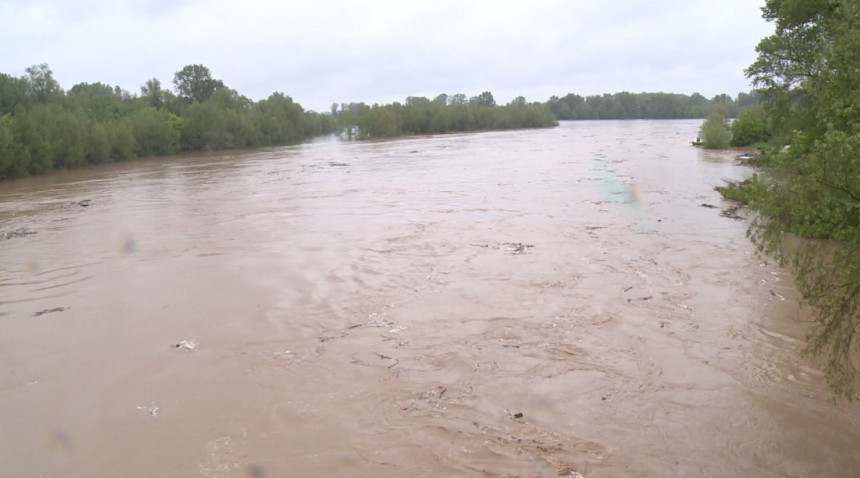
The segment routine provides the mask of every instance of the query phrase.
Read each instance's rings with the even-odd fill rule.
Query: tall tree
[[[483,91],[480,95],[470,98],[470,103],[479,106],[492,107],[497,105],[492,94],[490,91]]]
[[[156,78],[151,78],[144,83],[141,87],[141,96],[154,108],[159,109],[164,105],[165,95],[165,91],[161,87],[161,82]]]
[[[175,73],[173,83],[179,96],[185,98],[201,103],[211,97],[217,88],[225,86],[221,81],[213,78],[209,69],[203,65],[197,64],[187,65]]]
[[[46,103],[55,100],[61,96],[63,92],[58,83],[53,77],[53,73],[46,62],[26,68],[27,75],[25,79],[27,83],[27,94],[38,103]]]
[[[468,101],[466,95],[462,93],[459,93],[452,95],[450,99],[450,104],[455,105],[463,105],[467,103]]]

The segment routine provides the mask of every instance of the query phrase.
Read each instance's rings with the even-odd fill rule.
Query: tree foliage
[[[410,96],[402,103],[369,106],[363,103],[334,103],[326,114],[306,111],[290,97],[278,92],[261,101],[251,101],[215,78],[207,67],[199,64],[187,65],[174,74],[172,91],[155,78],[145,80],[137,94],[101,83],[78,83],[64,93],[46,63],[27,68],[26,75],[18,78],[0,72],[0,179],[43,173],[59,169],[189,151],[203,151],[289,144],[316,135],[340,131],[350,138],[382,138],[406,135],[550,126],[557,124],[557,119],[615,119],[704,117],[717,104],[726,105],[730,116],[737,111],[741,96],[735,101],[726,95],[717,95],[711,101],[696,93],[691,96],[660,93],[623,93],[583,97],[571,94],[542,103],[528,101],[521,96],[500,107],[489,90],[470,97],[462,93],[438,95],[431,100],[425,97]]]
[[[729,126],[726,108],[716,108],[711,112],[703,123],[700,129],[700,138],[705,148],[712,149],[719,149],[726,148],[730,145],[732,137]]]
[[[253,102],[212,78],[209,70],[201,65],[189,65],[176,73],[178,97],[162,87],[158,78],[148,79],[141,87],[141,95],[137,96],[119,88],[100,83],[78,83],[64,93],[46,64],[27,68],[27,75],[18,78],[0,73],[0,179],[25,176],[85,165],[127,160],[137,157],[166,155],[186,151],[198,151],[289,144],[317,135],[332,132],[335,127],[330,116],[306,111],[289,97],[278,92],[259,102]]]
[[[203,65],[197,64],[190,64],[175,73],[173,82],[179,96],[196,102],[201,103],[210,98],[217,89],[224,86],[221,81],[213,78],[209,69]]]
[[[755,103],[742,109],[731,125],[731,146],[748,146],[767,142],[770,138],[770,129],[768,123],[768,118],[763,104]]]
[[[854,394],[854,384],[858,376],[858,342],[855,335],[860,323],[860,142],[860,4],[856,0],[768,0],[763,10],[765,18],[776,23],[775,33],[761,41],[757,48],[758,58],[746,71],[761,93],[776,146],[788,144],[787,151],[769,154],[768,169],[732,193],[742,197],[761,214],[748,233],[761,250],[773,254],[791,267],[804,302],[813,307],[814,320],[807,336],[806,354],[823,358],[826,377],[835,392],[850,399]],[[785,247],[785,231],[806,238],[798,248]]]
[[[34,101],[40,103],[45,103],[58,97],[63,93],[57,81],[53,77],[53,73],[45,62],[44,63],[26,68],[27,76],[26,75],[27,95]]]
[[[339,127],[347,136],[361,139],[397,137],[403,135],[430,134],[469,131],[556,126],[558,121],[545,104],[537,103],[527,104],[522,96],[506,106],[497,106],[491,92],[486,91],[466,102],[463,94],[448,95],[440,94],[432,101],[424,97],[408,97],[403,104],[397,102],[387,105],[353,103],[341,105],[337,118]],[[447,98],[452,98],[450,104]]]
[[[593,95],[585,97],[571,93],[561,97],[553,96],[547,101],[547,105],[559,120],[573,120],[678,119],[705,118],[718,104],[724,107],[728,116],[735,117],[741,109],[740,100],[749,101],[750,95],[741,93],[737,101],[725,94],[717,95],[709,100],[697,92],[691,95],[664,93],[631,93],[627,91],[613,94]]]

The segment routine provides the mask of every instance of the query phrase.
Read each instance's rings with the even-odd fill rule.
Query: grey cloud
[[[99,81],[136,91],[146,79],[156,77],[169,86],[173,73],[188,63],[204,63],[229,86],[256,100],[282,90],[307,108],[327,111],[331,102],[354,101],[375,102],[402,101],[406,96],[463,93],[471,96],[489,88],[501,103],[521,94],[532,100],[544,100],[551,94],[662,90],[684,93],[699,91],[707,96],[749,90],[742,70],[755,58],[754,45],[773,30],[760,17],[759,6],[746,0],[730,0],[719,4],[703,1],[540,1],[530,2],[378,1],[358,2],[198,1],[136,0],[126,4],[103,1],[62,2],[58,0],[0,2],[0,14],[13,19],[0,35],[0,72],[19,74],[29,65],[47,61],[65,89],[80,81]]]

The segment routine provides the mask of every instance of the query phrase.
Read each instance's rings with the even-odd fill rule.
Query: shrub
[[[700,137],[705,148],[714,149],[721,149],[729,147],[732,138],[728,123],[728,118],[723,108],[718,108],[711,112],[700,128]]]

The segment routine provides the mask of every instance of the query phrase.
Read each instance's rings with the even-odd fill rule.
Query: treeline
[[[527,103],[522,96],[503,106],[497,105],[491,92],[485,91],[479,95],[467,99],[464,94],[440,94],[431,101],[425,97],[408,97],[405,103],[396,102],[386,105],[355,103],[332,105],[332,115],[339,127],[348,137],[362,139],[395,137],[404,135],[429,134],[485,130],[496,130],[555,126],[559,123],[548,107],[540,103]]]
[[[705,118],[717,107],[724,108],[729,117],[736,117],[741,110],[758,102],[755,94],[740,93],[736,100],[725,94],[716,95],[710,100],[697,92],[690,95],[666,93],[639,93],[622,92],[613,94],[595,95],[585,97],[571,93],[561,98],[554,96],[545,103],[559,120],[595,120],[654,119],[690,119]]]
[[[613,119],[662,119],[701,118],[717,107],[734,117],[741,108],[756,102],[755,96],[741,93],[736,100],[721,94],[709,100],[694,92],[692,96],[662,93],[618,93],[583,97],[575,94],[551,98],[546,102],[527,102],[521,95],[506,105],[498,105],[489,90],[475,96],[441,94],[432,99],[410,96],[404,102],[385,105],[357,103],[333,104],[329,115],[305,110],[284,93],[274,93],[264,100],[253,101],[226,86],[203,65],[188,65],[174,74],[173,89],[165,89],[157,78],[148,79],[137,94],[101,83],[80,83],[63,92],[46,63],[27,68],[25,76],[15,77],[0,73],[0,180],[87,165],[184,152],[221,150],[290,144],[318,135],[338,132],[355,139],[386,138],[408,135],[555,126],[559,120]]]
[[[409,96],[404,103],[395,102],[387,105],[356,103],[332,104],[331,112],[339,130],[349,137],[360,139],[394,137],[412,134],[429,134],[465,131],[555,126],[558,120],[685,119],[706,117],[716,109],[732,118],[758,103],[756,93],[740,93],[736,99],[722,93],[709,100],[697,92],[691,95],[662,93],[624,93],[584,96],[571,93],[561,98],[554,96],[544,103],[536,102],[529,103],[521,96],[502,106],[497,105],[491,92],[485,91],[478,96],[468,97],[464,94],[441,94],[432,99]]]
[[[335,125],[330,115],[305,110],[288,96],[276,92],[264,100],[254,102],[227,87],[202,65],[188,65],[174,75],[175,93],[162,87],[159,79],[146,80],[139,95],[100,83],[78,83],[66,92],[60,88],[47,64],[27,68],[25,76],[19,78],[0,73],[0,179],[25,176],[86,165],[183,152],[246,148],[287,144],[334,131]]]

